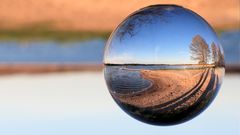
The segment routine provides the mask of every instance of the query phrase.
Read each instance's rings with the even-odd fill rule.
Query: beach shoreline
[[[56,64],[52,63],[48,64],[40,64],[42,63],[36,64],[25,64],[19,63],[21,64],[0,64],[0,75],[15,74],[23,74],[21,73],[30,74],[41,74],[48,73],[67,72],[85,72],[89,71],[94,72],[102,72],[104,67],[104,65],[102,64]],[[225,70],[227,74],[238,73],[240,73],[240,65],[230,65],[225,67]]]
[[[102,71],[103,67],[103,65],[101,64],[0,64],[0,75],[15,74],[19,73],[36,74],[46,73],[63,72],[75,72],[80,71],[82,72],[89,71],[93,72]]]

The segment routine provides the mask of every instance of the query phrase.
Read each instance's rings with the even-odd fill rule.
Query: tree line
[[[209,46],[206,42],[200,35],[196,35],[192,40],[192,41],[189,47],[190,48],[191,58],[192,60],[197,61],[198,61],[198,64],[206,64],[210,63],[215,65],[216,66],[223,66],[225,65],[224,60],[224,56],[222,52],[218,46],[213,42],[211,45],[211,48],[209,48]]]

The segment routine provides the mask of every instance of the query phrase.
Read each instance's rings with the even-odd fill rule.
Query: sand
[[[115,96],[122,102],[136,106],[142,108],[150,107],[158,105],[165,104],[164,107],[167,107],[176,103],[179,102],[184,99],[188,99],[182,105],[186,105],[187,106],[191,105],[206,91],[209,83],[211,79],[215,81],[217,80],[212,78],[213,69],[193,69],[191,70],[142,70],[141,72],[144,79],[150,80],[153,82],[153,86],[145,91],[136,95],[130,95],[132,94],[126,95],[113,95]],[[215,88],[216,82],[213,84]],[[189,96],[193,93],[195,93],[191,96]],[[177,100],[175,101],[173,103],[173,100]]]

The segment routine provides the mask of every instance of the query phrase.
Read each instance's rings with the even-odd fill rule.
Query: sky
[[[163,15],[160,16],[156,15],[142,16],[138,18],[136,16],[132,16],[128,19],[122,22],[112,35],[110,39],[107,44],[105,55],[105,63],[114,64],[132,64],[130,63],[139,64],[196,64],[199,62],[191,60],[191,55],[189,47],[191,44],[192,40],[195,36],[200,35],[204,39],[211,50],[211,45],[213,42],[218,45],[220,45],[217,37],[215,33],[207,23],[200,17],[192,12],[188,10],[183,10],[178,7],[170,11],[167,9],[163,11]],[[118,32],[126,31],[124,36],[119,36]],[[147,23],[139,23],[139,18],[147,21]],[[133,29],[131,32],[131,28],[125,26],[129,26],[133,25]],[[134,34],[127,34],[132,32]]]

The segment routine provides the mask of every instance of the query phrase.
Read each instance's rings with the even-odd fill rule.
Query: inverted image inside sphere
[[[104,62],[105,66],[104,71],[105,78],[110,94],[119,106],[127,113],[131,116],[139,120],[150,124],[161,125],[172,125],[181,123],[190,120],[205,110],[215,97],[221,85],[224,74],[224,55],[216,34],[206,21],[194,12],[179,6],[173,5],[154,5],[139,10],[128,16],[112,33],[106,45],[104,55]]]

